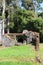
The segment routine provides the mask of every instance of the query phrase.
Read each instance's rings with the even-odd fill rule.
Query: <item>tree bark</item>
[[[2,4],[3,6],[2,16],[3,18],[3,36],[4,34],[4,30],[5,24],[4,26],[5,16],[5,0],[3,0]]]
[[[5,13],[5,0],[3,0],[2,6],[3,4],[3,10],[2,15],[6,14]]]
[[[9,25],[10,23],[9,23],[9,18],[8,18],[8,28],[7,28],[7,34],[9,34]],[[9,17],[9,16],[8,16]]]
[[[7,33],[9,34],[10,31],[9,30],[10,18],[10,9],[8,9],[8,24]]]

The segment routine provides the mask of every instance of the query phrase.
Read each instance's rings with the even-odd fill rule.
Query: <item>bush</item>
[[[40,30],[40,42],[43,42],[43,30]]]

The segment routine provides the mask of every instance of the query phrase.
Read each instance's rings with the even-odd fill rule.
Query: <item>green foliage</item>
[[[42,18],[37,16],[37,14],[33,11],[24,10],[20,9],[17,9],[16,12],[11,14],[11,19],[12,23],[11,24],[13,33],[14,32],[21,32],[25,29],[35,31],[40,33],[40,30],[43,30],[43,19]],[[43,38],[42,35],[40,36],[41,40]],[[13,24],[13,25],[12,26],[12,24]],[[43,40],[42,40],[42,41],[43,41]]]
[[[10,26],[12,26],[12,31],[10,32],[14,31],[12,32],[21,32],[25,29],[35,31],[40,33],[40,30],[43,30],[43,19],[42,18],[37,16],[37,15],[34,11],[30,11],[26,10],[17,9],[15,13],[12,12],[11,15],[11,21],[12,21]],[[43,38],[42,35],[40,36],[41,40]],[[43,41],[43,40],[42,40],[42,41]]]
[[[13,6],[9,9],[11,9],[10,12],[10,23],[9,27],[12,28],[14,27],[14,20],[13,22],[14,16],[14,10]]]
[[[39,33],[41,29],[42,31],[43,27],[43,19],[39,17],[38,17],[34,19],[33,20],[33,24],[35,28]]]
[[[40,41],[43,42],[43,30],[40,30]]]
[[[6,4],[10,5],[8,4],[12,1],[10,0],[6,0]]]
[[[43,11],[42,13],[38,13],[38,16],[43,18]]]
[[[34,10],[34,8],[33,1],[31,0],[22,0],[22,5],[28,10]]]
[[[31,11],[18,9],[14,14],[11,14],[14,16],[11,16],[12,20],[12,24],[14,21],[14,27],[13,27],[15,32],[21,32],[25,29],[29,29],[29,27],[28,27],[30,22],[33,20],[31,19],[36,17],[36,16],[34,11]],[[33,15],[33,13],[34,13],[34,14]]]

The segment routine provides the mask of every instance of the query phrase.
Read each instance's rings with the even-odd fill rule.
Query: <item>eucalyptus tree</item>
[[[6,9],[10,9],[8,8],[8,3],[7,2],[8,0],[0,0],[0,2],[1,3],[0,5],[2,9],[2,20],[3,20],[3,34],[4,34],[4,28],[5,28],[5,19],[6,17],[5,16],[6,13],[5,13],[6,12]],[[8,19],[9,19],[9,16],[8,16]],[[9,1],[9,2],[11,2]],[[9,15],[7,14],[7,15]],[[8,10],[9,11],[9,10]],[[9,22],[8,23],[9,23]]]
[[[7,23],[6,21],[7,25],[6,24],[7,32],[8,34],[9,32],[9,28],[12,28],[14,25],[14,21],[12,21],[12,19],[14,16],[13,15],[17,9],[18,6],[19,8],[19,1],[21,0],[5,0],[6,2],[6,10],[5,11],[6,19]]]
[[[8,20],[7,31],[8,35],[9,33],[9,27],[10,29],[13,25],[14,27],[14,21],[12,21],[12,19],[14,16],[13,15],[16,10],[17,10],[17,6],[19,6],[18,2],[19,4],[19,0],[6,0],[6,9],[8,9],[7,12],[8,10],[7,22]]]
[[[5,15],[5,9],[6,7],[5,0],[3,0],[2,4],[3,6],[2,16],[3,18],[3,35],[4,33],[4,27]]]
[[[5,0],[0,0],[0,9],[3,9],[1,10],[2,12],[1,11],[2,15],[1,14],[3,23],[3,28],[2,32],[4,35],[4,27],[5,15],[5,9],[6,7]]]

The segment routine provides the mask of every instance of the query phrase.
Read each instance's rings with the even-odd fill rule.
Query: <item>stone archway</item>
[[[26,38],[26,43],[32,43],[30,42],[35,43],[33,45],[35,46],[35,50],[38,50],[39,48],[39,41],[40,43],[39,38],[39,34],[40,33],[31,31],[25,30],[24,29],[23,34],[25,34]]]

